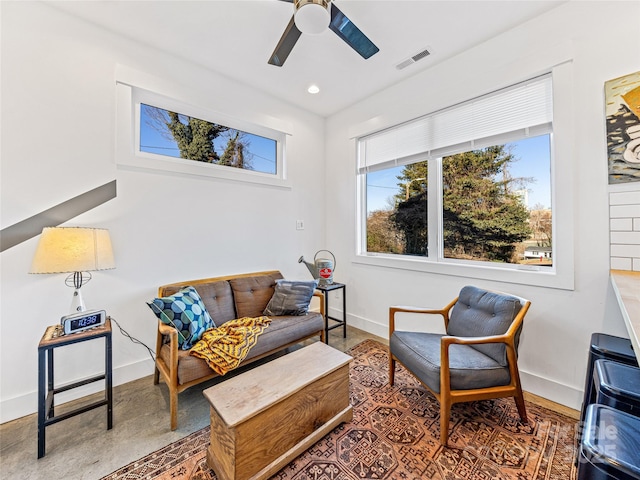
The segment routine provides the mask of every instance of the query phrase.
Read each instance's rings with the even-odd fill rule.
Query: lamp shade
[[[29,273],[40,274],[83,272],[110,269],[115,268],[114,256],[108,230],[96,228],[66,227],[46,227],[43,231],[35,253]]]

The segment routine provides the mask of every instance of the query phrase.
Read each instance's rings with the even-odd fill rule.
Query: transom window
[[[118,164],[185,175],[192,175],[285,188],[291,188],[285,161],[286,137],[291,134],[291,125],[277,118],[244,111],[238,116],[212,109],[208,106],[213,100],[202,92],[187,90],[174,86],[163,86],[164,94],[133,85],[151,80],[123,67],[121,74],[123,80],[116,82],[118,119],[116,140],[117,160]],[[221,107],[229,107],[229,102],[221,102]],[[154,84],[163,85],[160,80],[154,79]]]
[[[275,175],[277,171],[277,141],[257,135],[162,108],[142,103],[140,107],[140,151],[227,167],[249,170]]]

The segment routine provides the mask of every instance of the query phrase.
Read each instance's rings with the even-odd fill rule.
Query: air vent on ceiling
[[[425,58],[431,54],[431,53],[427,47],[421,51],[404,60],[395,66],[399,70],[403,69],[416,62]]]

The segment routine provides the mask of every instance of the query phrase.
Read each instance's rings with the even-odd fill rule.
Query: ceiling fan
[[[332,0],[280,0],[289,3],[294,3],[295,11],[268,62],[269,64],[281,67],[286,60],[302,33],[309,34],[320,34],[328,27],[346,43],[365,59],[367,59],[379,51],[379,48],[372,43],[335,4]]]

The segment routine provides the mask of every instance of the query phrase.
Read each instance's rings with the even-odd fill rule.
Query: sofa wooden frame
[[[156,356],[154,376],[154,384],[158,385],[162,377],[169,390],[170,402],[171,430],[176,430],[178,423],[178,394],[195,385],[211,380],[219,375],[213,371],[208,375],[180,384],[178,378],[178,331],[173,327],[165,324],[158,320],[158,326],[156,344]],[[198,285],[259,275],[268,275],[280,272],[274,271],[264,271],[242,274],[222,276],[164,285],[158,288],[158,298],[165,297],[169,291],[173,292],[188,285],[197,288]],[[321,340],[325,341],[324,328],[322,330],[313,334],[282,345],[276,348],[242,362],[240,366],[246,365],[278,352],[284,349],[319,335]],[[169,365],[161,358],[159,353],[164,343],[169,343],[170,351]],[[322,292],[316,290],[313,295],[320,298],[320,312],[325,322],[324,301],[324,296]]]

